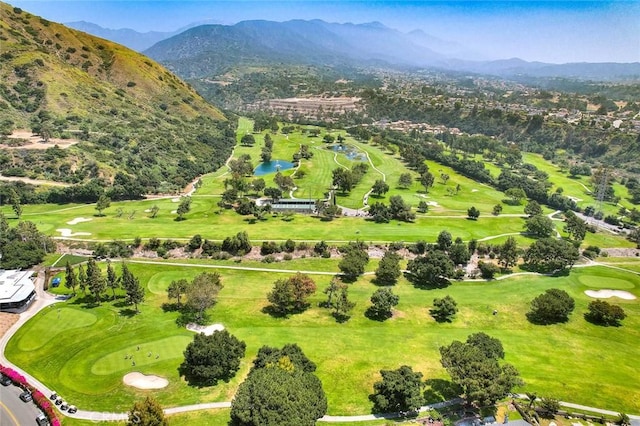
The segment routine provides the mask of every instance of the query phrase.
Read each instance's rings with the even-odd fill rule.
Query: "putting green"
[[[148,283],[148,289],[153,293],[159,295],[166,295],[167,289],[171,282],[177,280],[184,278],[190,281],[193,277],[186,270],[177,270],[167,271],[155,274],[150,279]]]
[[[186,347],[192,339],[186,336],[173,336],[167,338],[145,343],[138,345],[136,344],[121,348],[102,357],[95,362],[90,369],[92,373],[98,375],[110,375],[117,372],[130,370],[155,364],[173,358],[181,358]]]
[[[28,329],[27,333],[22,334],[18,344],[19,349],[25,351],[32,351],[43,346],[62,333],[66,333],[73,329],[91,326],[97,321],[96,315],[90,312],[64,307],[60,308],[54,306],[45,311],[43,316],[40,321],[31,322],[23,326]]]
[[[619,289],[630,289],[636,286],[630,281],[618,278],[608,277],[604,277],[593,275],[589,275],[583,274],[578,277],[578,281],[582,284],[588,287],[596,288]]]

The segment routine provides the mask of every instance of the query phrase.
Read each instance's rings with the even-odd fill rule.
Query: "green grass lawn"
[[[317,306],[324,297],[321,291],[329,282],[331,276],[313,276],[319,290],[312,298],[312,307],[304,313],[287,318],[274,318],[261,311],[267,304],[266,295],[275,279],[286,274],[220,269],[224,285],[217,304],[210,312],[212,323],[221,322],[232,333],[247,343],[247,355],[237,376],[229,382],[206,388],[190,388],[178,376],[177,368],[182,360],[182,352],[194,334],[175,325],[176,312],[162,312],[166,288],[173,279],[194,277],[202,268],[130,263],[130,268],[147,286],[147,301],[142,305],[140,314],[132,317],[120,300],[92,308],[76,298],[44,310],[22,327],[9,343],[6,353],[8,358],[28,371],[82,409],[110,411],[127,411],[135,400],[147,394],[122,385],[122,376],[134,370],[167,377],[170,387],[154,392],[154,396],[166,407],[202,402],[230,400],[249,368],[251,360],[261,345],[279,346],[291,342],[297,343],[318,366],[317,371],[328,397],[330,415],[368,413],[371,407],[368,397],[380,369],[391,369],[407,363],[423,373],[426,378],[449,379],[439,362],[438,348],[456,339],[463,340],[471,333],[482,331],[499,338],[505,347],[506,359],[517,367],[527,385],[518,391],[531,391],[568,401],[620,411],[640,413],[635,384],[640,371],[637,365],[637,343],[640,338],[640,302],[613,299],[629,314],[622,327],[599,327],[586,322],[582,316],[590,299],[583,290],[605,286],[620,288],[640,296],[640,279],[638,275],[601,267],[575,268],[568,277],[546,277],[526,276],[491,282],[456,282],[446,289],[430,290],[416,289],[403,278],[393,290],[400,298],[394,317],[386,322],[372,321],[363,316],[375,287],[367,275],[350,286],[350,296],[356,303],[352,318],[344,324],[336,323],[326,310]],[[576,309],[568,323],[549,326],[538,326],[528,323],[524,315],[532,298],[551,287],[563,288],[576,299]],[[458,303],[460,311],[453,324],[436,324],[427,313],[433,298],[450,294]],[[325,270],[322,259],[304,259],[304,267]],[[137,365],[132,365],[125,355],[133,355]]]

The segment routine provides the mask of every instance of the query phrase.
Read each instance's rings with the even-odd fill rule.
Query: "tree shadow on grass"
[[[133,308],[124,308],[126,309],[121,309],[119,312],[120,316],[131,318],[135,316],[138,312]]]
[[[441,379],[429,379],[424,382],[431,389],[427,389],[424,393],[425,401],[428,403],[440,402],[456,398],[462,393],[462,389],[456,384],[450,381]]]
[[[380,312],[377,310],[372,306],[371,306],[365,311],[365,315],[368,319],[380,322],[382,322],[392,317],[392,312]]]
[[[161,306],[163,312],[177,312],[181,310],[182,309],[182,305],[177,303],[178,302],[175,302],[171,303],[163,303]]]

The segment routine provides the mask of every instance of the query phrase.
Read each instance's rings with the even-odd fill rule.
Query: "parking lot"
[[[0,426],[21,426],[36,425],[36,418],[41,412],[33,402],[24,402],[18,397],[22,392],[21,388],[11,385],[7,386],[0,386]]]

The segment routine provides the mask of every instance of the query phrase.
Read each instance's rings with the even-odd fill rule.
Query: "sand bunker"
[[[57,232],[60,232],[62,237],[86,236],[92,235],[90,234],[92,233],[84,232],[72,232],[72,230],[67,228],[59,228],[61,229],[56,229]]]
[[[78,217],[66,223],[69,225],[74,225],[79,223],[91,221],[92,219],[90,218]]]
[[[477,192],[480,190],[476,189],[472,189],[471,192]]]
[[[432,206],[439,206],[438,202],[434,201],[429,201],[428,200],[427,205]]]
[[[221,324],[215,324],[207,326],[204,326],[193,323],[189,323],[186,327],[188,330],[193,331],[197,333],[203,333],[206,335],[211,335],[215,332],[224,330],[224,326]]]
[[[174,203],[176,203],[180,201],[180,197],[176,197],[178,198],[173,198],[170,200]]]
[[[627,291],[617,290],[604,289],[602,290],[596,290],[598,291],[590,290],[586,290],[585,293],[588,296],[594,298],[605,298],[616,297],[627,300],[631,300],[636,299],[636,296]]]
[[[168,384],[168,380],[164,378],[158,376],[152,375],[145,375],[141,373],[137,372],[127,373],[123,378],[123,381],[126,385],[138,388],[139,389],[160,389],[166,387]]]

